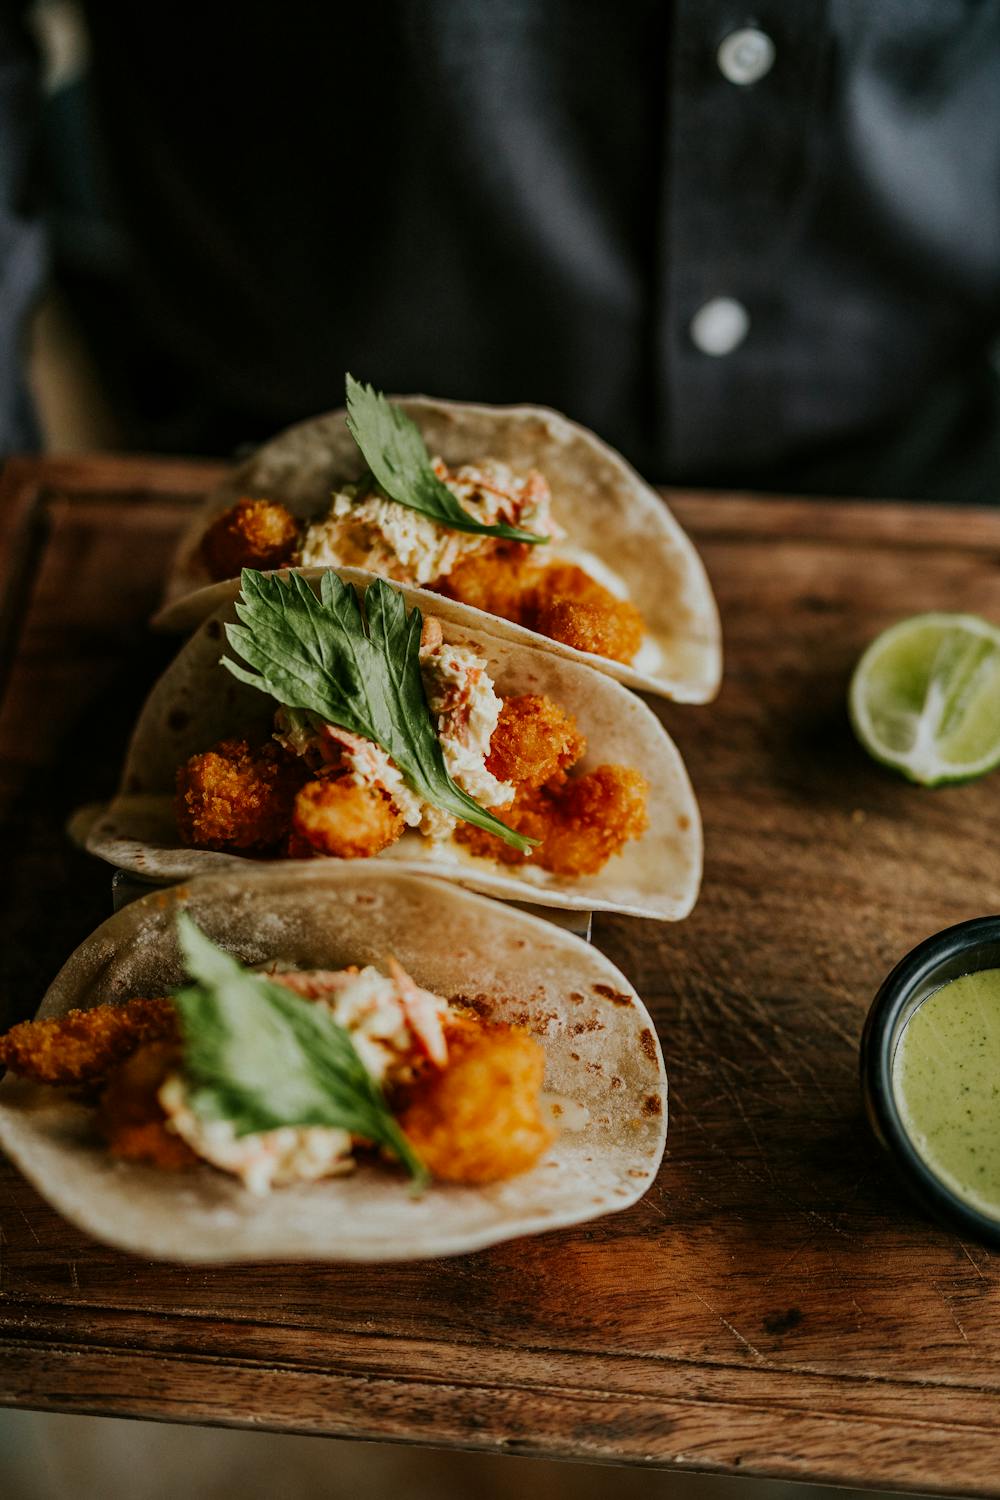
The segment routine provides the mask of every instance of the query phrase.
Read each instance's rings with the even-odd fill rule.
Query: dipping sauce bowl
[[[878,1140],[891,1157],[913,1195],[927,1212],[961,1234],[991,1245],[1000,1245],[1000,917],[988,916],[958,924],[928,938],[901,960],[882,984],[869,1011],[861,1043],[861,1081],[867,1115]]]

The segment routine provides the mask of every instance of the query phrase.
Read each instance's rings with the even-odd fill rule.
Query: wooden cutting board
[[[144,1263],[107,1250],[66,1226],[8,1167],[0,1168],[0,1400],[7,1404],[405,1440],[513,1453],[633,1462],[967,1494],[1000,1494],[1000,1267],[988,1252],[924,1221],[878,1157],[861,1116],[856,1076],[858,1035],[872,994],[892,962],[927,933],[1000,907],[1000,778],[931,793],[891,779],[856,747],[843,711],[848,674],[863,644],[893,619],[922,609],[970,609],[1000,620],[1000,515],[980,511],[705,495],[671,497],[706,560],[722,609],[728,662],[721,698],[706,708],[658,707],[684,754],[703,808],[707,849],[703,894],[693,917],[676,927],[598,916],[593,935],[648,1001],[663,1040],[671,1086],[669,1149],[656,1186],[636,1208],[591,1225],[449,1261],[364,1270],[315,1265],[196,1270]],[[30,1013],[70,948],[110,911],[108,870],[67,847],[62,824],[75,804],[110,794],[133,713],[174,646],[144,631],[167,557],[190,506],[218,471],[214,465],[101,458],[8,464],[0,489],[0,565],[6,588],[0,633],[10,674],[0,722],[6,897],[0,917],[1,1004],[8,1022]]]

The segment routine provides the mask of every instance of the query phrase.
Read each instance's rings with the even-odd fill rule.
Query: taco
[[[301,577],[245,573],[241,592],[200,627],[152,691],[133,733],[119,794],[83,838],[89,851],[144,877],[168,882],[259,858],[376,858],[457,881],[489,894],[576,909],[609,909],[662,919],[683,918],[696,900],[701,868],[701,831],[697,806],[679,752],[647,706],[612,680],[569,660],[446,621],[421,617],[414,592],[348,569],[326,570],[311,588]]]
[[[143,898],[104,923],[70,958],[47,993],[37,1017],[0,1039],[8,1074],[0,1086],[0,1146],[55,1208],[87,1233],[137,1254],[191,1262],[291,1259],[386,1261],[456,1253],[596,1217],[635,1202],[657,1174],[666,1132],[666,1079],[651,1019],[627,981],[599,952],[548,923],[444,884],[381,866],[324,865],[216,875]]]
[[[716,606],[699,556],[661,498],[614,452],[587,430],[544,408],[469,405],[412,397],[392,402],[348,378],[348,408],[293,427],[261,448],[213,494],[179,545],[157,626],[187,630],[210,614],[242,568],[352,566],[441,596],[433,608],[441,617],[585,661],[632,687],[685,702],[706,702],[717,692],[721,674],[720,630]]]

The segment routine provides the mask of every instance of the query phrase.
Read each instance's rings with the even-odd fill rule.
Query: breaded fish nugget
[[[36,1083],[59,1085],[91,1084],[103,1080],[112,1069],[122,1064],[139,1046],[176,1036],[176,1012],[170,999],[131,999],[122,1005],[102,1004],[87,1010],[72,1010],[62,1018],[27,1021],[14,1026],[0,1041],[0,1061],[18,1075]]]
[[[564,773],[582,757],[586,749],[586,740],[578,729],[573,715],[544,695],[524,695],[505,701],[492,737],[486,767],[499,781],[519,786],[536,787]]]
[[[439,580],[433,588],[444,596],[518,623],[526,623],[525,614],[532,604],[534,588],[540,573],[531,544],[511,542],[499,542],[484,547],[459,560],[449,574]]]
[[[499,543],[466,556],[433,587],[443,595],[527,627],[567,645],[625,663],[633,660],[643,641],[644,628],[641,615],[632,603],[620,599],[576,564],[557,561],[545,567],[538,564],[529,545],[516,543]]]
[[[547,831],[547,805],[544,794],[540,789],[523,788],[512,802],[492,810],[507,826],[540,844]],[[523,852],[507,843],[496,835],[468,823],[460,823],[455,830],[454,836],[457,842],[467,847],[470,853],[502,864],[518,866],[531,862],[536,851],[531,849]]]
[[[542,634],[569,646],[625,663],[632,661],[642,643],[644,626],[640,613],[630,602],[622,600],[576,565],[556,561],[541,574],[534,594],[533,617],[526,621]]]
[[[495,810],[508,826],[539,843],[523,855],[492,834],[464,823],[456,831],[456,838],[475,854],[509,864],[534,863],[557,874],[572,876],[596,874],[631,839],[640,837],[648,826],[646,778],[636,769],[615,765],[603,765],[584,775],[567,778],[563,785],[522,789],[509,807]]]
[[[544,819],[545,829],[540,847],[533,852],[535,862],[554,873],[569,876],[596,874],[630,840],[641,836],[648,826],[647,801],[648,783],[643,775],[633,768],[613,764],[600,766],[585,775],[569,779],[557,793],[545,793]]]
[[[273,846],[287,833],[296,796],[309,772],[305,765],[272,741],[254,750],[245,739],[232,738],[218,743],[213,749],[190,758],[177,772],[176,812],[179,834],[188,845],[219,850],[264,850]]]
[[[526,1030],[503,1024],[470,1023],[448,1031],[449,1062],[443,1070],[428,1068],[416,1083],[399,1118],[400,1126],[432,1175],[439,1180],[466,1183],[488,1183],[529,1171],[552,1143],[555,1134],[542,1113],[540,1097],[545,1067],[544,1049]]]
[[[201,543],[202,558],[212,578],[216,581],[237,577],[243,568],[265,570],[277,568],[291,561],[299,543],[300,523],[282,504],[264,499],[244,497],[235,505],[218,516],[205,533]]]
[[[97,1125],[112,1155],[125,1159],[146,1162],[166,1170],[180,1170],[196,1164],[199,1159],[180,1136],[168,1128],[167,1119],[158,1098],[159,1087],[179,1060],[179,1051],[175,1043],[156,1042],[142,1047],[112,1074],[98,1104]]]
[[[385,792],[377,788],[356,784],[346,779],[317,779],[309,782],[302,788],[295,800],[292,824],[293,835],[307,842],[315,853],[347,859],[373,856],[397,841],[405,828],[403,817]]]

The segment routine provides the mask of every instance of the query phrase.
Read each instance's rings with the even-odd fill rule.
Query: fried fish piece
[[[315,853],[347,859],[369,857],[377,854],[398,840],[405,827],[402,815],[386,793],[379,788],[357,784],[347,779],[322,778],[310,781],[299,791],[294,804],[291,847],[298,854],[297,840],[304,840]]]
[[[266,570],[280,567],[292,561],[299,547],[300,523],[282,504],[268,500],[245,497],[217,517],[205,533],[201,542],[201,556],[213,580],[237,578],[243,568]]]
[[[522,787],[538,787],[556,777],[560,777],[585,754],[586,742],[573,716],[547,696],[528,694],[504,701],[491,741],[485,768],[500,781]]]
[[[524,626],[577,649],[628,664],[642,645],[644,630],[642,616],[634,604],[620,599],[578,565],[562,561],[540,565],[528,544],[502,543],[480,549],[459,561],[449,574],[433,586],[438,593]]]
[[[543,828],[541,845],[533,853],[535,862],[556,874],[571,876],[596,874],[630,840],[642,836],[649,824],[647,809],[648,781],[637,769],[607,763],[582,776],[568,779],[564,787],[555,792],[543,790],[541,807]]]
[[[41,1084],[74,1085],[99,1083],[138,1048],[150,1042],[175,1038],[177,1031],[176,1011],[167,998],[139,999],[119,1005],[102,1004],[87,1010],[73,1009],[62,1018],[27,1021],[14,1026],[0,1041],[0,1061],[21,1077]]]
[[[309,772],[307,766],[272,741],[252,750],[247,740],[234,738],[219,742],[213,749],[190,758],[178,771],[175,807],[178,829],[183,841],[189,845],[220,850],[264,850],[272,847],[287,834],[296,796]]]
[[[543,788],[522,787],[511,803],[491,809],[509,827],[535,841],[538,847],[524,851],[514,848],[496,835],[468,823],[461,823],[456,827],[454,836],[457,842],[466,846],[472,854],[504,864],[520,866],[530,862],[542,863],[538,856],[542,843],[547,834],[551,818],[551,799]]]
[[[497,542],[483,547],[460,559],[452,570],[433,585],[435,591],[447,597],[517,623],[527,624],[526,613],[533,608],[534,589],[541,572],[531,544],[512,542]]]
[[[182,1138],[168,1127],[166,1115],[159,1101],[158,1091],[167,1076],[179,1064],[180,1054],[177,1044],[160,1040],[141,1047],[111,1075],[98,1103],[96,1124],[112,1155],[123,1159],[145,1162],[165,1170],[181,1170],[197,1164],[198,1158]]]
[[[634,605],[619,598],[575,564],[556,561],[543,571],[536,585],[527,623],[542,634],[569,646],[627,664],[634,658],[642,643],[644,627],[641,615]]]
[[[648,781],[637,769],[608,763],[577,777],[566,778],[564,784],[522,789],[508,807],[495,810],[507,825],[539,843],[524,855],[489,832],[462,823],[456,831],[456,838],[476,854],[508,864],[534,863],[554,873],[572,877],[597,873],[631,839],[640,837],[648,826],[647,800]]]
[[[448,1065],[445,1069],[426,1068],[410,1091],[399,1117],[400,1126],[432,1175],[439,1180],[460,1183],[488,1183],[528,1172],[552,1143],[555,1134],[542,1112],[540,1097],[545,1067],[544,1051],[538,1041],[521,1027],[475,1021],[448,1028]]]

